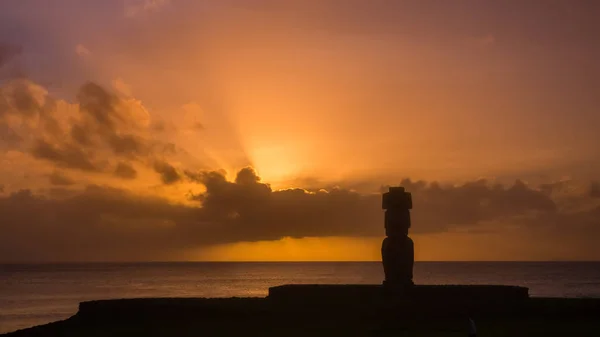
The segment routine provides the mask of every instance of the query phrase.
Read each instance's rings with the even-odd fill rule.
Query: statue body
[[[390,187],[389,192],[383,193],[382,203],[382,207],[385,211],[385,227],[386,237],[383,241],[381,251],[385,277],[384,285],[389,288],[402,288],[413,285],[414,245],[413,241],[408,236],[408,231],[411,226],[410,213],[410,209],[412,209],[412,199],[411,194],[405,191],[403,187]]]
[[[412,285],[414,257],[414,242],[407,236],[403,237],[387,237],[383,240],[382,247],[382,258],[384,267],[385,279],[386,284],[401,286]]]

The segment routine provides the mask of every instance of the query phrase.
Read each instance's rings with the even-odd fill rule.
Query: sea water
[[[382,284],[383,274],[381,263],[373,262],[319,262],[315,263],[101,263],[79,264],[22,264],[0,265],[0,333],[7,332],[64,319],[76,313],[80,301],[117,298],[159,297],[265,297],[270,286],[293,283],[326,284]],[[496,284],[525,286],[529,288],[531,297],[600,297],[600,262],[416,262],[414,270],[414,282],[420,284]]]

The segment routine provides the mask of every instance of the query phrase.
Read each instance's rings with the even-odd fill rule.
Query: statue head
[[[384,193],[382,199],[382,207],[385,211],[385,224],[386,236],[392,237],[401,236],[405,236],[408,234],[408,230],[411,226],[410,214],[410,210],[412,207],[412,198],[411,194],[405,191],[404,187],[390,187],[388,192]]]
[[[408,210],[412,209],[412,198],[411,193],[405,191],[405,187],[389,187],[389,192],[383,193],[382,202],[382,207],[384,210],[397,209],[401,209]]]

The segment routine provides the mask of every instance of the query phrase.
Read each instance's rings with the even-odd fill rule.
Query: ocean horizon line
[[[34,261],[12,262],[0,262],[0,265],[79,265],[86,264],[91,265],[95,264],[99,265],[104,264],[119,264],[123,265],[130,264],[220,264],[277,264],[312,263],[316,264],[337,263],[382,263],[381,260],[254,260],[250,261],[244,260],[229,260],[225,261],[205,260],[198,261],[182,260],[176,260],[174,261]],[[600,263],[600,260],[418,260],[414,263]]]

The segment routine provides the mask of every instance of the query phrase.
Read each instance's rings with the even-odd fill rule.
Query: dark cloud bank
[[[46,178],[53,187],[46,191],[21,190],[9,194],[0,189],[0,261],[81,260],[131,260],[183,258],[183,252],[209,245],[245,241],[275,240],[285,237],[353,236],[357,237],[382,236],[381,193],[364,193],[345,188],[272,190],[250,167],[239,171],[234,181],[227,181],[224,172],[211,170],[193,171],[174,167],[164,154],[178,152],[175,145],[155,141],[140,124],[128,102],[93,83],[83,85],[77,96],[78,112],[68,123],[59,123],[55,100],[47,96],[42,102],[36,96],[36,86],[27,81],[17,81],[0,91],[0,134],[2,147],[16,148],[52,165],[56,170]],[[434,182],[404,180],[400,183],[414,194],[413,233],[440,233],[457,230],[476,232],[494,231],[501,232],[506,224],[517,225],[522,231],[535,230],[558,239],[567,234],[582,242],[600,233],[599,184],[593,183],[579,194],[569,194],[564,182],[533,187],[519,181],[507,186],[479,180],[457,185],[444,185]],[[110,175],[126,180],[137,179],[136,163],[154,171],[163,185],[174,185],[183,182],[194,183],[198,190],[188,196],[194,205],[174,204],[162,198],[137,195],[122,189],[93,185],[77,189],[76,182],[67,175],[69,171]],[[9,123],[9,115],[23,120],[18,130]]]
[[[262,183],[251,168],[240,170],[234,181],[227,181],[222,172],[211,171],[186,174],[186,178],[195,181],[207,191],[189,196],[198,202],[198,206],[174,204],[160,198],[135,195],[123,190],[99,186],[90,186],[80,191],[63,190],[50,196],[36,195],[27,189],[0,197],[0,255],[3,260],[112,260],[177,258],[183,251],[208,245],[243,241],[274,240],[284,237],[338,236],[381,236],[383,216],[380,206],[380,193],[364,194],[342,188],[311,191],[296,189],[274,191],[268,184]],[[517,224],[523,228],[549,230],[560,237],[561,231],[584,237],[599,234],[600,208],[590,194],[567,197],[579,207],[570,209],[552,199],[553,190],[532,188],[519,181],[510,186],[494,185],[482,180],[455,186],[405,180],[401,184],[413,193],[415,208],[413,212],[413,233],[440,233],[460,229],[470,229],[474,231],[491,226],[501,232],[503,223]]]

